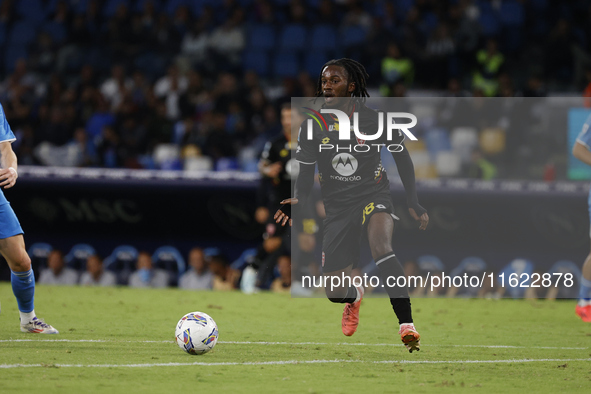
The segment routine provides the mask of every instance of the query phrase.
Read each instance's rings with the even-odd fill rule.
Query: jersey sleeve
[[[591,115],[590,115],[585,122],[579,134],[576,139],[576,143],[577,142],[583,145],[589,150],[591,150],[591,131],[589,131],[589,129],[591,125]]]
[[[0,103],[0,142],[12,142],[16,140],[16,138],[9,125],[4,112],[2,105]]]
[[[315,138],[314,127],[313,125],[311,134],[308,131],[307,121],[304,121],[302,124],[298,133],[298,145],[296,149],[296,160],[301,163],[306,164],[313,164],[317,162],[318,146],[319,146]]]

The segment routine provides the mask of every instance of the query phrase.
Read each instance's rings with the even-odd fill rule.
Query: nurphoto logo
[[[374,145],[379,152],[383,144],[366,144],[366,141],[375,141],[381,138],[385,131],[387,140],[392,142],[394,130],[399,138],[403,134],[411,140],[416,141],[417,139],[409,129],[417,125],[417,117],[411,113],[401,112],[378,112],[378,128],[375,134],[366,134],[359,130],[359,115],[357,112],[353,113],[353,124],[351,124],[349,116],[344,112],[340,110],[331,108],[322,108],[319,112],[306,108],[314,113],[306,113],[313,118],[306,121],[306,137],[309,141],[313,139],[313,119],[314,119],[321,129],[325,128],[329,131],[338,131],[338,141],[347,141],[351,140],[351,132],[352,130],[358,143],[357,145],[341,145],[329,143],[326,137],[319,146],[319,151],[335,149],[338,151],[343,151],[368,152]],[[321,114],[330,114],[335,116],[338,121],[338,127],[329,127]],[[404,148],[399,144],[386,145],[386,149],[390,152],[399,152]],[[397,123],[396,119],[406,119],[411,122]]]

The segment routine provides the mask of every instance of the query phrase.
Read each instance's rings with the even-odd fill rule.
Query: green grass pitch
[[[60,330],[60,335],[47,336],[19,333],[17,305],[8,283],[0,283],[0,393],[58,392],[159,393],[178,392],[266,392],[369,393],[382,392],[403,393],[441,392],[520,393],[591,392],[591,324],[584,323],[574,315],[574,301],[442,299],[413,299],[415,324],[422,336],[422,351],[410,354],[404,349],[397,334],[397,323],[387,299],[365,299],[361,308],[359,329],[353,337],[343,337],[340,327],[342,307],[323,299],[292,299],[287,295],[180,291],[175,289],[157,290],[138,290],[125,288],[37,287],[36,313]],[[201,356],[191,356],[181,351],[173,341],[175,324],[185,313],[200,310],[211,315],[219,325],[220,339],[213,351]]]

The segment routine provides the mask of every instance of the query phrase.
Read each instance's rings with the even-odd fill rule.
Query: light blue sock
[[[589,280],[583,277],[581,277],[580,291],[579,294],[579,300],[590,301],[591,299],[591,280]]]
[[[28,271],[24,272],[17,272],[11,271],[11,281],[13,292],[17,300],[19,311],[27,313],[32,312],[34,308],[35,277],[32,268]]]

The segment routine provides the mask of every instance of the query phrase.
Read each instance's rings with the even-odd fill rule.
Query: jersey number
[[[366,219],[366,216],[371,214],[375,208],[373,202],[372,202],[365,206],[365,207],[363,210],[363,217],[362,224],[364,224]]]

